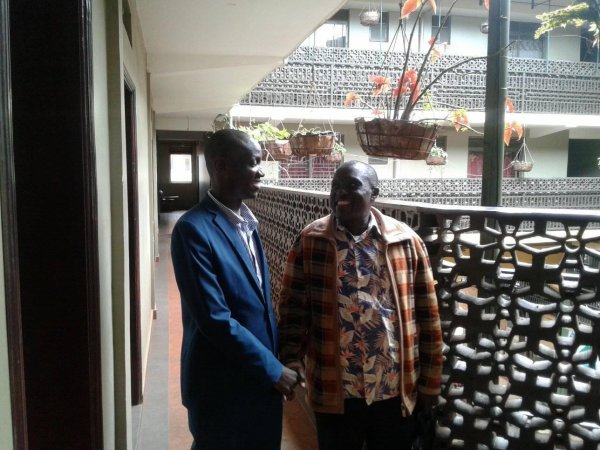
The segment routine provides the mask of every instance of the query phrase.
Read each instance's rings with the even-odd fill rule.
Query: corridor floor
[[[144,390],[144,399],[142,404],[133,408],[133,438],[135,450],[189,450],[192,440],[188,430],[186,410],[181,404],[179,385],[179,353],[181,341],[181,314],[179,296],[174,278],[169,249],[172,228],[182,212],[160,213],[159,228],[159,259],[155,266],[155,279],[156,315],[153,325]],[[295,400],[284,404],[283,435],[281,450],[315,450],[317,446],[314,426],[302,402]]]

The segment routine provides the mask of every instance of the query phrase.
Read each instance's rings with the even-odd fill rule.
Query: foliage
[[[291,134],[292,136],[305,135],[325,135],[334,134],[334,132],[330,130],[322,131],[319,127],[307,128],[301,125],[300,125],[297,130],[293,131]]]
[[[428,155],[431,157],[441,157],[445,159],[446,159],[448,155],[446,151],[442,148],[437,146],[438,145],[434,145],[430,150]]]
[[[246,133],[259,142],[264,142],[278,140],[288,140],[291,134],[284,128],[279,128],[268,122],[262,122],[255,124],[251,124],[247,126],[239,126],[238,129]]]
[[[577,27],[581,27],[587,24],[589,25],[589,30],[593,36],[593,45],[600,46],[600,5],[598,0],[575,0],[574,4],[536,16],[541,22],[540,27],[536,30],[535,35],[536,40],[542,35],[559,27],[564,28],[568,25],[572,25]]]

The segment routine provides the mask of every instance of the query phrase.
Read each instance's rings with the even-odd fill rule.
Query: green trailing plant
[[[252,123],[247,126],[239,126],[238,129],[246,133],[259,142],[265,142],[281,140],[287,140],[290,136],[290,132],[284,128],[279,128],[268,122],[263,122],[259,123],[253,124]]]
[[[593,45],[597,47],[600,45],[600,4],[598,0],[576,0],[573,4],[565,7],[536,16],[541,22],[540,27],[536,30],[535,35],[536,39],[548,32],[558,28],[564,28],[568,25],[572,25],[576,27],[581,27],[588,25],[593,37]]]
[[[328,135],[335,134],[332,130],[328,130],[322,131],[319,127],[307,128],[301,125],[300,125],[297,130],[295,130],[291,132],[291,136],[295,136],[318,135]]]
[[[430,149],[428,156],[433,157],[440,157],[446,159],[447,159],[448,154],[447,153],[442,147],[437,147],[439,146],[435,145]]]

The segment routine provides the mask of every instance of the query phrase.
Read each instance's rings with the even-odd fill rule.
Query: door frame
[[[0,124],[0,187],[1,225],[4,277],[9,374],[9,378],[13,441],[14,448],[28,449],[25,385],[21,313],[19,279],[18,236],[16,210],[16,188],[12,134],[10,55],[10,41],[8,0],[0,0],[0,117],[5,117]]]

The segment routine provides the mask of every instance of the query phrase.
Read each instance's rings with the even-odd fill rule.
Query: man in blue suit
[[[293,396],[293,389],[297,382],[297,374],[277,361],[278,334],[270,297],[269,271],[257,230],[257,220],[242,200],[256,197],[264,174],[260,168],[261,150],[257,143],[243,132],[228,129],[217,131],[208,141],[205,152],[206,165],[211,181],[211,189],[202,201],[182,216],[173,230],[171,248],[174,270],[182,301],[183,335],[181,362],[182,401],[188,410],[189,427],[194,439],[193,449],[216,450],[280,450],[283,396]]]

